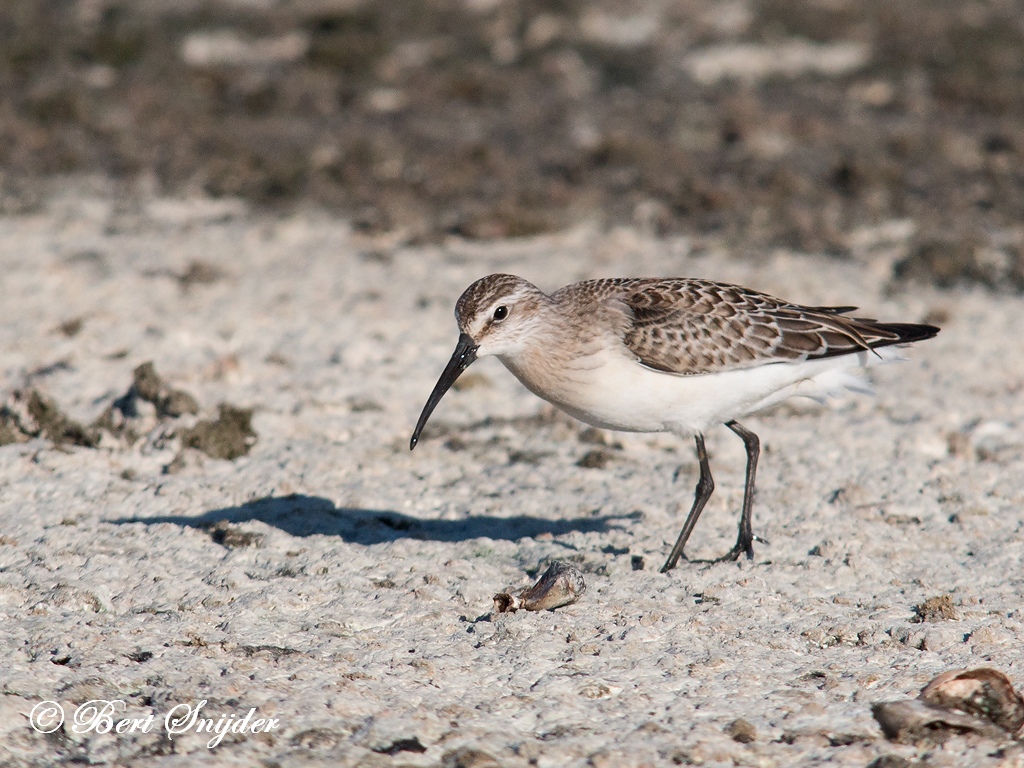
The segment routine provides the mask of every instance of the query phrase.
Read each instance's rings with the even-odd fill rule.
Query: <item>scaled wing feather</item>
[[[744,368],[774,362],[790,362],[848,354],[902,341],[898,328],[869,320],[843,316],[851,307],[806,307],[785,302],[764,294],[735,286],[692,279],[616,281],[621,300],[632,314],[632,322],[625,330],[623,341],[643,365],[666,372],[690,375]]]

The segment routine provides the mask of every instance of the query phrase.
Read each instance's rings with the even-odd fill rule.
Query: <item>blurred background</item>
[[[741,256],[754,257],[776,248],[849,256],[882,240],[896,245],[892,277],[947,285],[980,283],[999,291],[1024,291],[1024,4],[1013,0],[958,2],[933,0],[329,0],[5,0],[0,5],[0,213],[25,213],[41,205],[53,180],[69,174],[99,174],[130,194],[229,196],[280,211],[314,205],[351,220],[360,231],[398,233],[405,242],[528,236],[597,220],[602,226],[632,225],[651,232],[721,238]]]

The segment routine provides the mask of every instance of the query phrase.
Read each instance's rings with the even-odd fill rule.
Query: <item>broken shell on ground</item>
[[[876,703],[872,707],[872,713],[888,739],[904,743],[927,742],[940,743],[953,735],[973,733],[986,738],[1001,739],[1014,735],[1024,727],[1024,700],[1014,688],[1006,675],[994,669],[981,668],[970,670],[959,670],[942,673],[923,688],[917,699]]]
[[[586,585],[582,573],[572,565],[559,561],[553,561],[536,584],[517,593],[501,592],[493,597],[497,613],[514,612],[520,608],[531,611],[551,610],[576,602],[585,591]]]
[[[931,681],[921,692],[918,698],[926,703],[969,713],[990,721],[1011,734],[1017,733],[1024,725],[1024,699],[1014,688],[1008,677],[1000,671],[989,668],[949,671],[941,674]]]
[[[900,743],[916,743],[921,742],[938,744],[957,734],[975,733],[984,737],[996,739],[1005,738],[1006,733],[989,721],[973,715],[934,705],[915,699],[897,701],[879,702],[872,705],[872,713],[887,738]]]

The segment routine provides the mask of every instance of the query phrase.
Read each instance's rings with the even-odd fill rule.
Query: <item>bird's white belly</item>
[[[623,355],[612,354],[605,350],[586,364],[561,376],[547,376],[540,382],[509,365],[510,370],[533,392],[578,419],[596,427],[622,431],[647,432],[671,431],[680,434],[703,433],[712,426],[745,416],[793,396],[808,396],[818,399],[843,389],[865,389],[864,381],[850,371],[869,362],[864,354],[792,363],[773,363],[740,370],[694,375],[678,375],[650,369]]]

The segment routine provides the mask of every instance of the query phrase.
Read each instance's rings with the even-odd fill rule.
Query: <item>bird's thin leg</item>
[[[759,439],[756,434],[748,430],[734,420],[725,424],[743,440],[747,455],[746,477],[742,510],[737,541],[733,548],[721,559],[734,561],[738,559],[741,553],[745,553],[748,559],[753,559],[753,542],[755,538],[752,532],[752,509],[757,463],[759,455]]]
[[[700,470],[699,478],[696,486],[693,504],[679,536],[666,562],[660,572],[664,573],[674,568],[681,557],[685,557],[683,553],[683,549],[706,503],[714,491],[714,482],[710,471],[703,435],[697,434],[695,438]]]

